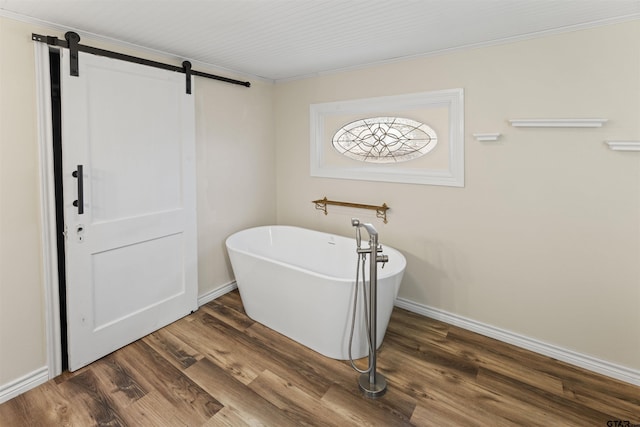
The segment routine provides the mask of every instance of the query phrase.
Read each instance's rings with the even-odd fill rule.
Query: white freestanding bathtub
[[[330,358],[345,360],[349,358],[348,348],[352,314],[357,258],[355,239],[291,226],[263,226],[236,232],[225,241],[244,308],[250,318]],[[384,267],[378,263],[377,320],[377,343],[379,347],[383,340],[406,265],[406,260],[399,251],[383,245],[383,254],[388,255],[389,261]],[[362,284],[358,292],[358,305],[352,351],[354,359],[368,355],[367,333],[364,323]],[[362,238],[362,248],[368,247],[368,237],[363,229]],[[365,267],[365,277],[368,283],[369,267],[368,258]],[[384,235],[380,240],[384,244]]]

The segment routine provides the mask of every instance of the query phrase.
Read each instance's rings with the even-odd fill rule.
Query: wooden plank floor
[[[209,303],[194,313],[74,373],[67,373],[0,405],[0,426],[243,426],[247,425],[286,426],[316,425],[327,426],[388,426],[405,425],[428,426],[577,426],[640,425],[640,388],[585,371],[537,354],[396,308],[378,357],[379,372],[384,374],[389,385],[387,394],[376,400],[364,398],[358,389],[357,375],[346,362],[326,358],[249,319],[244,313],[237,290]],[[621,424],[607,423],[614,420],[629,421]]]

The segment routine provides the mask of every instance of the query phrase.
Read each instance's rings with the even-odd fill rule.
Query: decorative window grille
[[[331,141],[335,149],[345,156],[358,161],[374,163],[390,163],[403,162],[418,158],[430,152],[437,145],[437,137],[435,132],[430,126],[408,118],[392,117],[375,117],[362,119],[349,123],[338,130]]]

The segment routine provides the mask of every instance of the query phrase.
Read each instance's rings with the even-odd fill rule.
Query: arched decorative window
[[[423,156],[433,149],[437,143],[437,137],[435,132],[430,126],[411,119],[398,117],[373,117],[358,120],[347,124],[338,130],[333,137],[332,142],[335,149],[345,156],[355,160],[373,163],[392,163],[408,161]]]

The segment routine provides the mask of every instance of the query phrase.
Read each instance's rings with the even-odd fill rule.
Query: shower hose
[[[361,259],[362,257],[362,285],[363,301],[365,321],[366,323],[368,347],[371,355],[375,350],[371,342],[370,325],[367,304],[367,295],[365,283],[365,275],[366,253],[358,254],[356,273],[356,280],[354,290],[354,300],[348,350],[350,363],[353,369],[359,373],[364,374],[371,372],[372,364],[370,363],[371,357],[369,360],[367,369],[363,370],[357,367],[352,356],[352,345],[356,319],[356,313],[358,297],[359,278]]]

